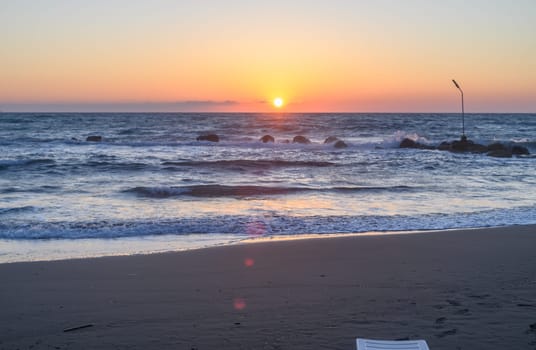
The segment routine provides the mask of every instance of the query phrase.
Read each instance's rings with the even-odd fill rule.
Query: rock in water
[[[262,141],[264,143],[270,143],[268,142],[274,143],[275,141],[274,137],[273,137],[270,135],[265,135],[259,140]]]
[[[455,140],[451,142],[443,142],[439,145],[437,149],[444,151],[448,151],[458,153],[485,153],[489,150],[487,146],[475,143],[467,138],[463,138],[460,140]]]
[[[329,137],[325,139],[324,144],[327,144],[335,142],[339,140],[337,137],[333,136],[329,136]]]
[[[474,143],[473,141],[462,138],[461,140],[457,141],[453,141],[451,144],[451,149],[449,149],[453,152],[463,152],[480,153],[484,153],[488,151],[488,147],[483,145]]]
[[[334,147],[339,149],[343,148],[347,148],[348,147],[346,143],[344,141],[340,140],[338,140],[334,145]]]
[[[312,142],[307,138],[303,136],[299,135],[294,137],[292,142],[295,143],[308,144]]]
[[[466,152],[469,150],[469,146],[472,142],[471,141],[463,140],[456,140],[451,143],[451,151],[456,152]]]
[[[219,138],[218,135],[214,134],[209,134],[205,135],[201,135],[197,137],[197,141],[206,141],[215,142],[219,142]]]
[[[512,152],[506,149],[502,150],[496,150],[488,152],[487,155],[491,157],[504,158],[511,158],[512,156]]]
[[[418,147],[417,147],[417,143],[415,141],[408,138],[404,138],[401,142],[399,146],[400,148],[420,148]]]
[[[435,147],[422,144],[408,138],[404,138],[401,142],[399,146],[401,148],[408,148],[423,149],[427,149],[431,150],[435,149]]]
[[[86,139],[86,141],[93,142],[101,142],[102,140],[102,136],[94,135],[90,136],[89,135]]]
[[[529,150],[525,147],[524,146],[514,145],[511,149],[512,154],[517,155],[528,155],[530,154]]]
[[[515,155],[529,155],[530,153],[527,148],[522,146],[516,145],[510,147],[506,145],[499,143],[493,143],[488,146],[488,151],[487,155],[494,157],[509,158]]]
[[[488,151],[506,151],[506,146],[500,143],[496,142],[489,145],[488,146]]]
[[[450,151],[451,147],[451,143],[446,141],[442,142],[438,147],[438,150],[445,151]]]
[[[456,153],[486,153],[487,155],[492,157],[509,158],[515,155],[529,155],[530,153],[528,149],[522,146],[516,145],[511,147],[497,142],[489,145],[488,146],[476,143],[466,138],[450,142],[444,141],[436,148],[442,151],[448,151]],[[405,137],[400,144],[400,148],[432,149],[435,149],[434,147],[421,144]]]

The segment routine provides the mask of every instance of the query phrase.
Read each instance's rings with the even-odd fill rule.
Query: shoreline
[[[355,337],[394,339],[426,339],[431,349],[499,349],[508,348],[523,349],[536,347],[536,253],[536,225],[444,231],[429,233],[335,237],[328,239],[307,239],[232,245],[180,252],[39,262],[0,264],[1,290],[0,349],[25,348],[120,349],[124,348],[247,349],[355,349]],[[92,326],[68,332],[62,330],[85,325]]]
[[[251,235],[242,237],[231,234],[202,234],[180,235],[159,235],[113,238],[56,239],[42,239],[36,240],[20,239],[0,239],[0,243],[4,247],[0,251],[0,264],[59,261],[85,259],[95,259],[107,257],[130,256],[140,256],[158,254],[174,253],[219,247],[224,247],[245,244],[254,244],[272,242],[315,239],[327,239],[343,237],[404,235],[411,234],[431,234],[439,232],[450,232],[464,230],[481,230],[536,226],[536,224],[523,224],[487,227],[480,227],[425,230],[377,231],[349,233],[318,233],[290,235],[286,234],[278,235]]]

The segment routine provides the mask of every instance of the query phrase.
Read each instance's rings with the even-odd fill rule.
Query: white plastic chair
[[[416,340],[392,341],[378,340],[356,338],[357,350],[430,350],[425,340]]]

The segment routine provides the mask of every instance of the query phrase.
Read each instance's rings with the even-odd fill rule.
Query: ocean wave
[[[0,160],[0,170],[5,169],[12,167],[21,167],[25,166],[42,165],[50,165],[55,164],[55,160],[51,159],[44,158],[42,159],[37,159],[15,160]]]
[[[401,130],[398,130],[391,136],[384,138],[380,145],[383,148],[399,148],[401,141],[407,138],[419,143],[424,144],[429,144],[432,142],[427,138],[414,132],[409,132]]]
[[[60,186],[44,185],[43,186],[33,187],[9,187],[1,189],[0,188],[0,193],[6,194],[11,193],[44,193],[53,192],[58,190],[62,188]]]
[[[229,168],[235,167],[258,168],[271,168],[294,167],[328,167],[337,165],[336,163],[323,161],[298,161],[276,160],[244,160],[239,159],[235,160],[227,160],[205,161],[166,161],[161,164],[165,166],[188,167],[215,167],[222,168],[220,167]]]
[[[93,160],[74,162],[57,162],[51,159],[33,159],[29,160],[0,160],[0,170],[17,169],[23,169],[28,167],[45,166],[48,168],[54,167],[60,170],[67,170],[65,169],[73,170],[85,168],[89,168],[101,170],[115,170],[126,171],[143,170],[152,167],[151,164],[140,162],[118,162],[102,160]]]
[[[364,142],[358,141],[354,142],[350,139],[340,138],[347,144],[348,148],[340,149],[335,148],[333,143],[329,144],[324,144],[324,138],[312,139],[310,144],[292,143],[292,137],[287,137],[277,138],[275,143],[262,143],[257,136],[245,136],[226,139],[224,135],[220,135],[222,139],[218,142],[200,141],[196,141],[194,136],[186,139],[182,138],[178,138],[172,135],[156,135],[152,138],[145,137],[137,139],[129,139],[113,137],[108,137],[97,143],[90,142],[86,142],[82,140],[63,140],[65,144],[87,147],[96,147],[103,148],[108,147],[113,148],[117,147],[146,148],[164,147],[169,148],[242,148],[263,150],[264,149],[316,151],[321,150],[325,151],[342,152],[351,149],[357,149],[392,148],[399,146],[396,142],[392,142],[391,138],[383,142]]]
[[[403,139],[407,138],[419,143],[432,146],[437,146],[442,142],[457,139],[457,137],[446,137],[439,139],[435,138],[433,139],[415,132],[411,132],[400,130],[389,136],[385,136],[376,140],[371,140],[366,137],[348,138],[340,138],[347,144],[347,148],[340,149],[334,148],[333,143],[329,144],[324,144],[324,139],[312,139],[310,144],[291,143],[287,138],[278,140],[274,143],[265,143],[258,141],[256,137],[243,137],[238,139],[226,140],[224,139],[219,142],[213,142],[178,139],[168,140],[164,139],[130,140],[118,139],[110,138],[98,143],[93,143],[81,141],[63,140],[65,144],[73,144],[85,146],[114,147],[149,148],[160,147],[181,149],[182,148],[228,148],[261,150],[265,149],[274,150],[298,150],[306,152],[326,151],[339,153],[344,152],[361,151],[365,151],[377,149],[397,149]],[[502,143],[506,145],[519,145],[527,147],[532,153],[536,151],[536,142],[525,139],[508,139],[500,140],[474,137],[470,140],[480,144],[490,144],[496,142]],[[374,138],[373,133],[367,136]],[[59,141],[55,139],[46,142]]]
[[[313,140],[308,144],[293,143],[280,140],[273,143],[264,143],[258,140],[254,137],[244,137],[239,139],[227,140],[222,140],[219,142],[215,142],[188,140],[165,140],[160,139],[140,140],[107,139],[98,143],[79,141],[65,140],[65,144],[73,144],[91,147],[97,146],[101,148],[127,147],[134,148],[157,148],[162,147],[167,148],[182,149],[213,148],[220,149],[224,148],[256,150],[296,150],[306,152],[315,152],[319,151],[340,153],[358,151],[366,151],[378,149],[398,149],[402,140],[407,138],[419,143],[431,146],[436,146],[445,141],[452,141],[458,137],[431,138],[417,133],[400,130],[391,135],[375,139],[359,138],[340,138],[346,143],[347,148],[338,149],[333,147],[333,143],[329,144],[325,144],[323,139]],[[528,139],[506,139],[502,140],[473,137],[470,139],[476,143],[487,145],[496,142],[502,143],[506,145],[519,145],[527,147],[532,153],[536,152],[536,142]],[[171,163],[183,163],[170,161],[171,165],[184,165]],[[374,138],[371,133],[370,137]]]
[[[33,211],[37,211],[40,209],[39,208],[32,206],[22,206],[22,207],[0,208],[0,216],[6,215],[9,214],[14,214],[22,212]]]
[[[507,209],[497,209],[471,213],[437,214],[380,216],[369,215],[361,216],[311,216],[301,217],[276,215],[248,216],[239,216],[235,215],[193,218],[185,218],[173,220],[150,219],[126,221],[111,220],[80,222],[29,222],[25,223],[2,221],[0,225],[0,239],[30,240],[37,239],[74,239],[95,238],[106,239],[115,238],[166,235],[213,234],[234,234],[239,238],[278,235],[381,232],[432,230],[454,229],[513,225],[536,224],[536,206]]]
[[[342,152],[354,149],[368,150],[378,148],[397,148],[401,140],[406,137],[417,140],[421,143],[429,143],[427,139],[414,133],[399,131],[393,135],[377,140],[368,140],[366,136],[362,135],[345,138],[339,138],[347,144],[347,148],[339,149],[335,148],[333,143],[324,144],[325,136],[303,135],[311,140],[310,144],[292,143],[292,137],[276,137],[276,143],[262,143],[257,136],[228,137],[221,135],[221,142],[196,141],[195,136],[179,138],[173,135],[161,135],[145,136],[137,138],[128,138],[118,132],[119,137],[110,136],[105,138],[100,142],[87,142],[84,137],[71,137],[59,138],[55,137],[45,138],[30,138],[24,137],[5,141],[5,146],[36,143],[53,144],[82,147],[115,148],[119,147],[140,148],[153,148],[157,147],[174,148],[229,148],[266,149],[316,151],[321,150],[325,151]],[[367,136],[374,137],[372,133]]]
[[[75,165],[93,168],[97,168],[103,170],[141,170],[151,166],[152,165],[144,163],[136,162],[116,162],[100,161],[96,161],[92,160],[87,162]]]
[[[249,197],[262,196],[285,195],[307,192],[331,192],[352,193],[364,191],[405,191],[412,190],[412,187],[404,186],[369,187],[365,186],[347,187],[315,188],[303,187],[282,187],[250,186],[244,185],[236,186],[214,185],[196,185],[192,186],[162,187],[146,187],[142,186],[124,190],[125,193],[133,193],[141,197],[152,198],[168,198],[184,196],[208,198],[225,197]]]

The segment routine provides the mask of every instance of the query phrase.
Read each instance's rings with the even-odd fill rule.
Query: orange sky
[[[271,101],[278,96],[285,100],[284,110],[290,112],[458,112],[460,96],[450,81],[456,77],[465,91],[467,112],[536,112],[536,2],[520,0],[516,2],[475,0],[469,3],[459,0],[448,2],[418,0],[365,2],[334,0],[320,5],[298,0],[291,3],[279,0],[269,2],[231,1],[138,1],[90,2],[59,0],[40,2],[23,0],[0,4],[0,38],[3,48],[0,58],[0,109],[6,111],[41,110],[118,111],[275,111]]]

